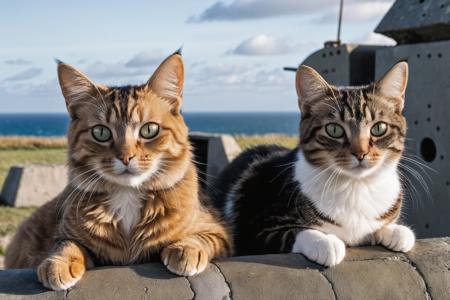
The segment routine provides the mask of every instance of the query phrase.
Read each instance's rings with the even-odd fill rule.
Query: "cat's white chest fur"
[[[111,197],[108,202],[111,212],[116,215],[117,220],[119,220],[123,230],[127,235],[131,230],[137,223],[140,220],[141,214],[142,203],[139,197],[139,193],[136,189],[132,188],[124,187],[120,187],[113,192]]]
[[[337,223],[337,226],[326,222],[322,225],[313,228],[329,234],[334,234],[344,241],[347,245],[354,246],[367,242],[374,232],[381,228],[384,223],[377,219],[389,210],[397,201],[401,188],[395,164],[383,166],[373,174],[364,178],[356,178],[345,176],[333,176],[332,171],[324,171],[308,163],[300,150],[295,168],[295,178],[300,184],[302,192],[311,200],[317,210]]]

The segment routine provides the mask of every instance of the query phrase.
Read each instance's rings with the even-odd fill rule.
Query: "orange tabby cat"
[[[5,263],[6,268],[20,268],[37,267],[38,280],[45,286],[55,290],[66,289],[74,285],[82,276],[86,269],[106,264],[122,265],[149,261],[160,258],[170,271],[180,275],[193,275],[203,271],[212,258],[230,255],[231,249],[228,234],[213,210],[203,200],[200,194],[196,169],[192,161],[191,145],[188,140],[188,130],[180,113],[184,75],[183,62],[179,53],[175,53],[164,61],[146,84],[138,86],[108,87],[94,83],[84,75],[69,65],[62,63],[58,64],[58,77],[71,119],[68,135],[69,149],[68,153],[69,175],[70,182],[61,194],[37,210],[20,228],[6,252]]]

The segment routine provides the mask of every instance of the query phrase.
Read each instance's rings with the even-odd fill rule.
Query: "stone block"
[[[230,286],[232,292],[231,296],[233,300],[246,299],[259,299],[257,300],[271,299],[333,299],[334,295],[330,284],[322,274],[318,270],[313,268],[321,268],[316,265],[306,260],[302,255],[270,255],[239,257],[232,258],[228,261],[215,262],[224,275]]]
[[[412,251],[406,254],[406,255],[422,276],[427,284],[428,291],[432,299],[450,299],[450,238],[445,238],[437,240],[431,239],[418,240],[415,245]]]
[[[425,284],[420,276],[409,263],[399,259],[397,260],[372,260],[350,260],[340,264],[332,268],[326,269],[323,273],[328,278],[332,285],[336,294],[336,299],[361,299],[382,300],[386,299],[423,300],[428,300]]]
[[[168,300],[189,299],[193,299],[194,295],[186,278],[177,276],[169,272],[162,264],[157,263],[136,265],[125,267],[101,267],[87,272],[77,285],[67,293],[67,299],[94,299],[98,300],[123,299],[163,299]]]
[[[213,264],[209,264],[208,268],[202,273],[198,275],[187,278],[190,283],[192,291],[195,295],[195,300],[231,300],[230,296],[231,292],[229,287],[227,284],[223,275],[220,271],[217,266]]]
[[[44,165],[30,164],[32,165],[20,166],[12,166],[2,187],[1,198],[5,204],[16,207],[39,206],[49,201],[61,192],[67,184],[67,167],[64,165]]]

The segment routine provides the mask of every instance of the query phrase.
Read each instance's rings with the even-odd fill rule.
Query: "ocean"
[[[275,113],[182,113],[190,131],[199,131],[213,133],[246,134],[267,134],[271,133],[293,135],[297,135],[299,126],[300,114],[295,112]],[[69,120],[68,115],[64,113],[42,114],[17,114],[0,114],[0,135],[53,136],[61,136],[66,135],[67,128]]]

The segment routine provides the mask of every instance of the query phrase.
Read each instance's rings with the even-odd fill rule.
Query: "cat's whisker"
[[[413,168],[413,167],[401,162],[399,162],[399,166],[410,172],[411,176],[412,175],[421,182],[428,188],[425,180],[418,171]],[[428,179],[431,181],[431,179],[427,173],[424,174],[426,174]]]
[[[426,164],[420,160],[418,159],[414,159],[418,156],[411,156],[407,154],[403,154],[402,159],[403,160],[407,160],[407,161],[415,164],[421,167],[431,171],[435,173],[439,173],[438,171]]]
[[[433,201],[432,196],[431,198],[431,193],[426,182],[422,176],[415,170],[409,166],[401,163],[399,163],[400,169],[400,173],[403,169],[406,172],[410,174],[410,176],[418,182],[424,191],[427,197],[427,199]],[[411,181],[411,186],[415,188],[413,184]],[[404,176],[407,177],[409,181],[409,177],[408,176]]]
[[[313,184],[317,181],[320,180],[321,177],[327,173],[330,169],[334,167],[333,165],[329,165],[329,166],[317,173],[311,178],[307,179],[307,184]]]
[[[406,190],[411,197],[412,203],[414,208],[420,208],[422,207],[422,203],[420,200],[419,195],[420,195],[418,191],[415,186],[411,182],[411,181],[408,176],[407,176],[401,172],[399,172],[401,182],[406,189]]]
[[[78,198],[76,209],[76,219],[79,220],[79,209],[80,205],[84,199],[86,194],[90,192],[92,197],[92,191],[89,191],[89,190],[92,186],[94,182],[95,184],[100,177],[98,174],[94,174],[97,176],[95,176],[87,183],[83,193],[82,193],[81,197]]]
[[[288,163],[276,165],[277,167],[290,166],[294,166],[295,164],[295,160],[294,162],[290,162]]]

